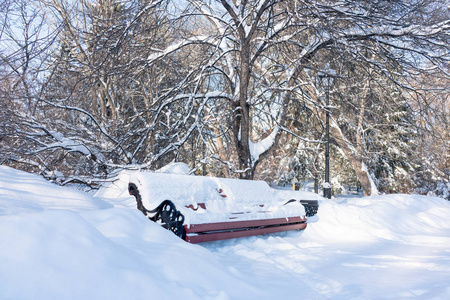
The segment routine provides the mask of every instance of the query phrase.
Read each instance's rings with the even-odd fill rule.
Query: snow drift
[[[450,202],[439,198],[411,195],[386,195],[373,197],[337,199],[333,201],[321,201],[319,211],[306,230],[195,245],[189,244],[149,220],[136,208],[133,198],[122,192],[121,181],[116,181],[106,190],[100,191],[95,197],[69,188],[58,187],[36,176],[0,165],[0,299],[353,299],[450,299],[450,222]]]

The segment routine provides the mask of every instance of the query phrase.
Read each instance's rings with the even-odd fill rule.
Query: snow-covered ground
[[[185,242],[146,218],[135,206],[134,199],[124,194],[106,198],[107,192],[95,197],[72,189],[56,186],[36,176],[0,165],[0,299],[109,299],[300,299],[450,299],[450,202],[439,198],[411,195],[389,195],[361,198],[341,198],[337,200],[321,201],[318,215],[313,217],[305,230],[194,245]]]

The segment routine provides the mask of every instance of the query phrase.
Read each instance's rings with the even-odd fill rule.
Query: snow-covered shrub
[[[433,190],[428,191],[427,195],[436,196],[450,201],[450,182],[445,182],[441,181],[436,184],[436,188]]]
[[[337,177],[334,177],[330,179],[331,183],[332,193],[332,195],[336,195],[345,194],[346,190],[345,186],[341,183]]]

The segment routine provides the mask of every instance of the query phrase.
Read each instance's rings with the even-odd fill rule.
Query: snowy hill
[[[119,191],[121,182],[115,183],[115,187],[93,196],[68,188],[58,187],[36,176],[0,165],[0,299],[208,299],[444,299],[450,299],[450,202],[439,198],[410,195],[391,195],[322,201],[318,215],[312,218],[306,230],[195,245],[189,244],[147,219],[135,206],[133,198]]]

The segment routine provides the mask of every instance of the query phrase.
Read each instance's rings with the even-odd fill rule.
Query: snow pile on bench
[[[284,205],[290,199],[283,199],[276,197],[280,194],[263,181],[254,181],[200,176],[143,172],[130,172],[129,181],[137,186],[143,201],[143,205],[150,210],[155,209],[163,200],[171,200],[185,217],[185,224],[195,224],[219,222],[227,222],[249,220],[281,218],[298,216],[303,217],[305,213],[304,208],[298,201]]]

